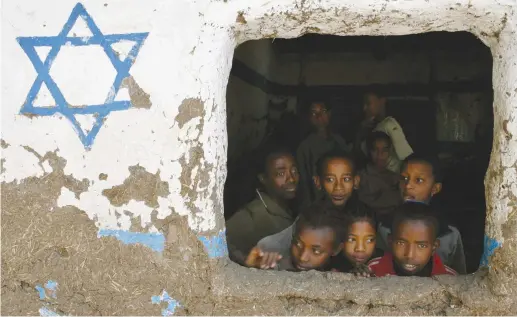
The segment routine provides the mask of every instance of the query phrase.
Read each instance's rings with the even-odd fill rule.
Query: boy
[[[388,252],[382,257],[373,259],[369,262],[368,267],[375,276],[380,277],[389,275],[431,277],[437,275],[458,275],[455,271],[448,266],[444,265],[440,257],[436,252],[440,244],[440,240],[438,238],[439,224],[430,207],[424,204],[416,202],[407,202],[400,207],[397,211],[393,222],[392,229],[393,234],[389,237],[392,253]]]
[[[310,103],[309,112],[309,121],[313,132],[299,145],[297,152],[297,160],[300,171],[300,192],[303,199],[301,204],[307,206],[311,203],[317,200],[318,189],[314,188],[313,177],[317,175],[317,168],[316,164],[323,154],[333,150],[339,150],[346,151],[348,148],[343,138],[336,134],[331,133],[329,127],[331,115],[329,106],[324,100]]]
[[[367,92],[364,98],[364,111],[366,119],[362,123],[356,139],[355,146],[356,152],[359,156],[361,152],[367,155],[367,150],[364,141],[366,137],[372,130],[384,132],[390,137],[393,146],[388,158],[387,168],[393,172],[398,173],[400,169],[400,165],[403,160],[413,153],[413,151],[406,138],[402,128],[395,118],[386,116],[386,97],[380,88],[373,86]]]
[[[401,203],[400,191],[398,190],[400,175],[387,169],[389,154],[392,145],[390,137],[383,132],[375,131],[370,134],[366,142],[369,154],[369,163],[364,170],[359,173],[361,182],[357,192],[359,199],[369,207],[374,210],[379,217],[389,214]]]
[[[347,202],[353,193],[359,186],[361,179],[356,173],[355,164],[351,156],[344,152],[336,150],[327,153],[322,156],[317,163],[317,173],[313,178],[315,188],[319,191],[315,198],[319,199],[323,198],[329,200],[334,206],[343,207]]]
[[[295,198],[297,186],[299,178],[298,171],[294,157],[285,149],[278,148],[269,151],[264,160],[258,179],[263,188],[262,191],[257,190],[258,197],[233,215],[226,223],[228,247],[231,259],[238,263],[243,264],[249,251],[256,245],[258,241],[264,237],[277,233],[290,226],[294,220],[293,214],[289,207],[289,202]]]
[[[400,190],[401,197],[404,202],[409,202],[413,201],[429,205],[433,196],[439,193],[442,188],[442,177],[437,159],[430,158],[416,155],[412,155],[404,161],[401,169]],[[445,263],[451,267],[460,274],[466,274],[466,264],[461,235],[457,228],[447,223],[445,218],[435,215],[439,217],[440,225],[440,229],[438,235],[441,242],[437,252]],[[390,232],[388,220],[384,220],[379,224],[378,231],[378,247],[384,250],[388,250],[387,236]]]
[[[356,175],[354,162],[348,154],[337,151],[331,151],[323,156],[318,162],[318,176],[314,177],[314,182],[316,187],[320,192],[318,196],[321,198],[317,202],[326,202],[334,207],[344,215],[346,213],[345,208],[347,204],[353,195],[355,189],[359,186],[360,178]],[[291,243],[294,228],[297,221],[295,219],[295,223],[287,228],[275,234],[266,237],[259,241],[259,246],[270,251],[278,252],[287,248]]]
[[[327,202],[319,202],[303,210],[294,226],[294,230],[290,244],[276,250],[272,250],[260,244],[251,250],[245,262],[246,266],[263,269],[271,269],[295,271],[319,270],[322,271],[329,270],[329,264],[331,256],[336,255],[340,250],[341,243],[343,239],[342,234],[343,220],[339,210]]]

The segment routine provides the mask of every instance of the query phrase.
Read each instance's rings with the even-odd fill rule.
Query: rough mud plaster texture
[[[173,306],[175,314],[516,314],[515,265],[517,233],[515,219],[517,124],[512,106],[517,104],[516,17],[514,3],[500,1],[325,1],[206,1],[91,2],[84,5],[104,35],[150,32],[130,70],[131,75],[152,102],[152,106],[111,112],[105,119],[90,149],[86,149],[68,120],[58,115],[20,115],[19,111],[37,75],[30,61],[15,39],[20,36],[57,36],[76,4],[66,1],[24,1],[2,3],[2,55],[9,60],[2,71],[2,126],[2,193],[2,273],[1,308],[5,315],[36,315],[41,308],[68,315],[157,315],[171,312],[169,302],[153,303],[151,299],[164,291],[179,304]],[[308,273],[301,274],[248,270],[229,262],[223,251],[215,259],[198,237],[214,237],[223,230],[222,192],[225,179],[227,146],[225,97],[234,47],[244,41],[269,37],[295,37],[313,30],[322,33],[345,35],[395,35],[443,30],[449,31],[468,30],[480,37],[491,49],[494,60],[494,95],[495,129],[494,150],[486,180],[488,212],[486,235],[495,246],[493,254],[487,254],[489,267],[469,277],[428,279],[394,278],[359,280],[347,275]],[[113,70],[104,70],[77,45],[69,52],[56,58],[56,70],[66,75],[60,89],[89,104],[106,98],[107,88],[90,90],[94,85],[70,86],[77,72],[95,67],[97,75],[112,83]],[[125,185],[133,166],[141,166],[143,175],[159,175],[158,185],[163,189],[150,206],[145,204],[147,189],[132,187],[138,191],[113,204],[102,192]],[[117,230],[130,234],[140,227],[165,237],[164,252],[154,252],[144,244],[123,243],[115,237],[99,237],[99,230]],[[185,100],[200,100],[203,108],[188,120],[176,119]],[[36,287],[48,285],[50,280],[57,290],[40,298]],[[88,28],[80,26],[74,32],[79,36],[88,36]],[[137,217],[142,219],[138,227],[132,223]]]
[[[160,180],[159,173],[153,174],[149,173],[139,166],[129,166],[130,175],[124,182],[122,185],[112,187],[111,189],[105,189],[102,194],[107,197],[112,205],[117,206],[121,206],[128,203],[132,199],[144,201],[147,206],[152,207],[158,207],[158,197],[165,197],[169,194],[168,183]]]

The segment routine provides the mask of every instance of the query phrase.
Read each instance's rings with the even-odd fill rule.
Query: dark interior
[[[479,68],[482,63],[484,70],[466,78],[451,78],[445,81],[440,79],[440,73],[430,65],[429,78],[426,82],[381,82],[388,94],[387,114],[396,118],[403,128],[406,136],[414,151],[439,154],[444,174],[443,191],[437,197],[442,205],[447,206],[448,218],[461,232],[466,256],[468,273],[477,270],[483,250],[485,211],[484,178],[491,154],[493,125],[492,96],[492,58],[489,49],[474,36],[465,32],[452,33],[437,32],[416,35],[381,37],[345,37],[309,34],[295,39],[275,39],[271,45],[274,54],[309,54],[348,53],[363,54],[381,63],[392,55],[402,52],[407,55],[438,51],[453,54],[477,54],[472,67]],[[366,86],[364,82],[356,84],[318,85],[306,84],[307,77],[300,76],[298,83],[291,84],[277,83],[235,58],[228,89],[232,86],[232,77],[236,77],[259,88],[267,95],[288,95],[295,99],[297,107],[306,102],[323,96],[332,103],[332,123],[333,131],[342,135],[346,141],[352,140],[362,118],[362,96]],[[225,189],[225,216],[230,217],[240,206],[254,199],[256,180],[255,158],[261,146],[271,140],[285,144],[295,151],[298,145],[308,133],[306,123],[294,112],[283,111],[287,106],[281,102],[269,101],[269,111],[276,111],[282,114],[274,120],[267,116],[262,119],[267,121],[265,134],[256,147],[228,159],[228,176]],[[454,134],[454,119],[448,126],[440,122],[438,94],[450,96],[451,104],[465,96],[480,94],[488,95],[488,100],[478,107],[478,119],[469,121],[469,108],[465,107],[458,111],[460,117],[465,118],[472,135],[467,140],[444,138],[437,135]],[[239,106],[228,102],[228,109]],[[466,64],[466,73],[471,68]],[[232,140],[230,135],[230,148]]]

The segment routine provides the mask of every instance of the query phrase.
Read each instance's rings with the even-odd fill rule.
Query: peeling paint
[[[186,98],[181,104],[178,109],[178,114],[175,119],[178,123],[180,128],[183,128],[184,125],[193,119],[197,117],[203,117],[205,113],[204,108],[204,104],[201,99],[193,98]]]
[[[133,77],[134,76],[129,76],[123,79],[121,86],[121,90],[123,88],[128,89],[129,96],[131,103],[132,107],[137,108],[142,108],[147,109],[151,108],[152,104],[150,100],[150,95],[143,90],[137,83]]]
[[[488,266],[489,264],[489,259],[494,253],[496,249],[502,246],[502,243],[496,240],[485,235],[484,238],[484,251],[481,259],[480,266]]]
[[[148,247],[157,252],[163,252],[164,248],[165,239],[162,233],[150,233],[130,232],[121,230],[101,229],[98,233],[98,238],[105,237],[109,237],[111,236],[116,238],[120,241],[125,244],[141,244]]]
[[[51,298],[56,299],[57,297],[57,293],[56,295],[58,283],[54,281],[50,280],[42,287],[41,285],[37,285],[35,288],[38,292],[40,300],[43,300],[50,297]]]
[[[158,295],[152,296],[151,301],[154,304],[159,304],[162,302],[168,303],[166,308],[162,310],[162,316],[172,316],[175,312],[176,309],[181,306],[177,300],[171,298],[165,290],[163,290],[161,295]]]
[[[40,316],[60,316],[59,314],[53,311],[46,307],[43,307],[39,309],[39,312]]]
[[[218,234],[211,236],[199,236],[198,238],[203,244],[207,253],[208,253],[209,258],[216,258],[227,257],[228,253],[226,238],[226,230],[220,230]]]
[[[143,201],[147,206],[155,208],[159,206],[158,197],[167,197],[169,194],[169,183],[160,180],[160,170],[155,174],[148,173],[142,166],[129,166],[130,175],[123,183],[122,185],[114,186],[110,189],[106,189],[102,191],[102,194],[107,197],[112,205],[117,206],[121,206],[128,203],[130,200]]]

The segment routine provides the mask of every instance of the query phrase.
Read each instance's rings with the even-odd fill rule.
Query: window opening
[[[466,32],[434,32],[422,34],[401,36],[362,36],[346,37],[311,34],[295,39],[267,39],[245,42],[236,48],[227,91],[228,157],[228,175],[225,187],[225,219],[229,219],[241,208],[257,198],[267,207],[267,199],[257,194],[259,168],[263,163],[264,154],[274,142],[295,154],[300,144],[308,136],[310,127],[304,115],[304,107],[315,101],[325,100],[331,108],[330,129],[348,143],[353,143],[364,117],[363,108],[365,94],[371,87],[380,88],[386,96],[386,115],[394,117],[402,128],[408,142],[417,155],[437,157],[443,174],[442,191],[432,199],[432,203],[447,220],[450,225],[457,228],[462,237],[467,273],[476,272],[482,254],[485,218],[484,178],[491,153],[493,124],[492,60],[490,50],[471,34]],[[299,206],[291,208],[296,215],[299,210]],[[301,200],[299,188],[296,203]]]

